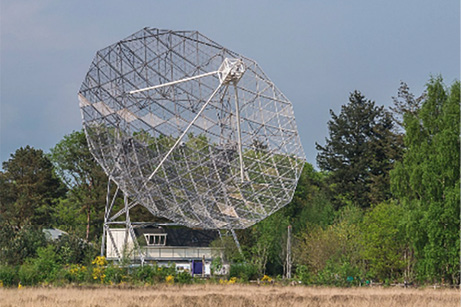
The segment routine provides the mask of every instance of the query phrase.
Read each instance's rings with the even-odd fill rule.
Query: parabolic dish
[[[266,76],[257,63],[218,44],[196,31],[175,31],[146,28],[97,52],[79,91],[79,100],[84,127],[91,152],[107,174],[127,196],[146,208],[153,214],[189,227],[209,229],[236,229],[248,227],[270,215],[291,201],[305,161],[305,155],[300,141],[291,103]]]

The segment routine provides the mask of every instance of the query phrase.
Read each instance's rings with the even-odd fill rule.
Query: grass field
[[[171,286],[161,285],[163,286],[129,287],[61,288],[40,288],[0,289],[0,306],[41,306],[45,307],[62,306],[68,307],[79,306],[128,306],[132,307],[155,306],[216,306],[220,307],[233,306],[353,306],[357,307],[368,306],[460,306],[460,291],[453,289],[413,289],[391,288],[322,288],[298,286],[284,287],[280,286],[224,285],[205,285]]]

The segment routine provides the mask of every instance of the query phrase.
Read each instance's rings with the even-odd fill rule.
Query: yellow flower
[[[220,279],[219,282],[221,284],[234,284],[238,281],[237,277],[234,277],[230,278],[230,279],[226,281],[227,280]]]
[[[103,256],[97,256],[92,262],[93,266],[95,264],[98,266],[103,266],[107,265],[107,261],[105,257]]]
[[[269,282],[269,284],[272,280],[272,278],[266,275],[265,274],[261,280],[261,281],[265,282]]]
[[[165,279],[166,283],[169,284],[174,284],[174,276],[170,275],[168,275]]]
[[[236,277],[232,277],[227,283],[228,284],[236,284],[234,283],[238,280],[237,279]]]

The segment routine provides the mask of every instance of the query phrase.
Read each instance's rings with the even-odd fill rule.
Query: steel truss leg
[[[231,228],[231,232],[237,247],[239,251],[239,252],[242,256],[243,258],[243,253],[239,242],[236,234],[233,228],[232,230]]]
[[[110,196],[110,178],[107,185],[106,204],[104,218],[104,222],[102,239],[101,246],[101,256],[104,256],[106,249],[106,240],[109,245],[109,239],[116,254],[119,262],[121,261],[126,254],[126,250],[128,241],[128,236],[130,236],[132,240],[142,265],[144,264],[145,258],[139,245],[130,219],[129,212],[133,205],[128,202],[128,197],[124,194],[124,209],[123,209],[112,216],[112,210],[118,195],[119,190],[118,186],[112,198]],[[125,222],[124,222],[126,229],[125,233],[124,246],[124,253],[121,254],[118,248],[114,238],[110,229],[110,225],[118,225],[121,223],[113,221],[118,217],[121,216],[121,211],[125,212]]]

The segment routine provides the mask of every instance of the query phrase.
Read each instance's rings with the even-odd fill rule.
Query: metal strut
[[[148,181],[150,181],[163,164],[167,159],[169,156],[178,145],[189,130],[195,122],[200,116],[211,101],[218,92],[222,85],[222,83],[218,85],[218,86],[194,118],[189,124],[175,143],[170,149],[160,162],[152,173],[145,182],[143,186],[145,187],[146,186]]]
[[[212,71],[214,72],[210,72],[195,76],[182,79],[165,83],[158,85],[141,89],[135,90],[128,92],[129,94],[133,94],[145,91],[156,89],[181,83],[205,77],[216,74],[220,71]]]
[[[231,232],[237,247],[239,252],[242,256],[243,258],[243,253],[239,242],[236,234],[234,230],[235,229],[231,229]]]
[[[244,176],[243,159],[242,148],[241,133],[240,120],[241,122],[240,116],[239,105],[238,96],[238,92],[236,84],[234,84],[235,96],[236,117],[237,126],[238,146],[239,157],[240,167],[240,171],[241,181],[243,184],[244,180]]]

